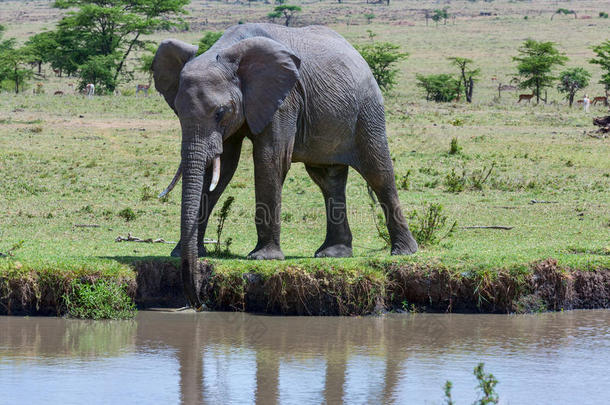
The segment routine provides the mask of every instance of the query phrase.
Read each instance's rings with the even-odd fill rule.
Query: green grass
[[[405,211],[423,211],[429,204],[442,204],[448,223],[458,222],[456,232],[436,245],[427,246],[412,257],[392,258],[376,232],[363,179],[352,170],[348,186],[348,214],[354,237],[354,258],[341,260],[311,258],[325,237],[325,218],[322,196],[300,163],[293,165],[285,184],[283,195],[282,245],[287,261],[258,263],[243,260],[255,244],[253,172],[250,142],[244,144],[240,166],[219,204],[228,196],[235,196],[232,212],[225,225],[223,239],[232,238],[231,259],[211,258],[219,272],[260,272],[268,274],[293,266],[339,272],[355,276],[364,271],[382,278],[381,264],[391,261],[432,264],[460,272],[478,271],[486,273],[509,268],[521,268],[536,260],[554,257],[560,265],[581,269],[610,266],[610,169],[608,140],[585,137],[583,131],[591,129],[591,116],[603,114],[599,106],[588,116],[577,108],[569,109],[553,88],[549,93],[551,105],[516,105],[516,92],[504,92],[501,99],[495,99],[497,80],[507,84],[515,69],[510,58],[524,39],[554,40],[571,59],[569,66],[582,66],[593,72],[593,83],[600,77],[600,70],[586,62],[592,55],[589,47],[604,40],[608,30],[607,20],[549,19],[554,6],[543,2],[451,3],[460,13],[455,25],[425,27],[423,17],[409,8],[434,8],[434,2],[393,1],[390,7],[325,2],[306,5],[300,22],[325,21],[353,42],[368,41],[367,28],[377,33],[376,40],[397,42],[411,56],[400,64],[399,87],[386,97],[389,142],[398,181],[409,173],[408,187],[401,187],[399,195]],[[2,174],[0,200],[0,253],[24,239],[24,243],[11,260],[0,259],[0,273],[9,271],[17,260],[22,269],[95,272],[113,275],[129,273],[129,264],[141,258],[167,258],[173,244],[115,243],[117,235],[179,240],[180,191],[176,189],[164,202],[153,197],[168,184],[179,162],[180,124],[161,97],[96,97],[91,101],[75,95],[52,96],[54,89],[66,90],[75,78],[50,78],[41,96],[3,94],[0,102],[0,170]],[[474,103],[427,103],[414,84],[415,73],[452,72],[446,56],[472,57],[483,73],[475,88]],[[216,4],[202,15],[202,2],[193,2],[190,23],[209,18],[209,28],[223,28],[240,20],[255,21],[272,7]],[[51,25],[54,18],[8,25],[7,38]],[[610,2],[579,2],[578,15],[597,15],[596,9],[609,9]],[[464,190],[450,193],[445,179],[453,170],[459,176],[465,173]],[[157,33],[154,38],[176,37],[196,43],[201,33],[192,31],[183,33]],[[470,225],[513,225],[511,231],[462,229]],[[354,17],[371,8],[377,17],[369,26]],[[494,165],[491,175],[480,187],[472,179]],[[482,9],[498,12],[498,17],[477,17]],[[602,94],[600,86],[594,83],[586,91],[591,95]],[[460,150],[450,154],[451,142],[455,137]],[[215,218],[210,223],[208,237],[214,238]],[[98,224],[98,228],[79,228],[75,224]],[[346,26],[346,10],[352,11],[351,24]],[[530,204],[530,200],[554,201],[550,204]],[[414,25],[397,25],[397,16]],[[126,90],[136,85],[132,82],[123,86]],[[550,14],[533,13],[540,8]],[[36,2],[40,14],[44,7]]]

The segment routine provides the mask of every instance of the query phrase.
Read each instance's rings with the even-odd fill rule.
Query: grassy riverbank
[[[505,92],[496,100],[498,81],[507,82],[515,73],[511,58],[525,37],[556,41],[571,59],[569,66],[583,66],[592,72],[594,84],[600,76],[598,68],[587,63],[591,45],[601,42],[607,34],[608,20],[557,17],[550,21],[551,5],[541,2],[514,5],[496,0],[493,4],[461,2],[456,24],[426,27],[419,13],[409,9],[415,3],[395,1],[388,9],[372,6],[377,16],[372,24],[339,18],[324,21],[355,43],[368,41],[367,28],[379,34],[375,39],[396,41],[411,56],[399,64],[402,74],[396,91],[386,96],[388,135],[404,211],[422,213],[430,203],[441,204],[448,223],[458,222],[456,231],[438,244],[424,247],[414,257],[392,258],[376,231],[364,182],[352,170],[347,191],[349,220],[354,236],[354,258],[343,260],[311,259],[325,235],[325,216],[321,194],[300,163],[293,165],[284,187],[282,213],[282,246],[288,260],[281,263],[253,263],[243,259],[255,244],[253,172],[250,142],[245,142],[240,165],[223,198],[236,197],[222,237],[232,239],[229,258],[211,258],[215,273],[235,281],[244,274],[259,273],[268,279],[292,268],[306,274],[330,273],[344,278],[352,285],[362,279],[386,285],[390,268],[423,268],[475,280],[491,279],[505,273],[520,283],[519,274],[532,275],[535,264],[548,258],[556,259],[559,267],[586,271],[610,268],[610,185],[609,140],[586,137],[593,115],[600,115],[606,110],[598,106],[589,114],[567,107],[553,88],[549,93],[551,105],[517,105],[515,92]],[[162,202],[155,197],[170,180],[179,162],[179,123],[161,97],[105,96],[88,100],[75,95],[52,96],[54,90],[68,91],[72,78],[52,78],[45,84],[46,95],[3,94],[0,103],[0,170],[2,174],[0,200],[0,252],[13,256],[0,259],[0,295],[5,296],[20,284],[16,280],[50,280],[64,288],[73,280],[104,278],[124,284],[135,297],[138,261],[165,263],[174,244],[116,243],[117,235],[177,241],[179,236],[180,188]],[[481,69],[481,81],[475,86],[475,103],[428,104],[414,84],[415,73],[451,72],[446,56],[472,57]],[[351,10],[355,12],[370,6],[321,2],[302,14],[303,22]],[[54,13],[48,19],[8,24],[7,37],[36,30],[57,20]],[[233,5],[235,22],[250,14],[248,21],[259,21],[268,9],[256,3],[253,7]],[[213,3],[208,25],[199,28],[221,28],[229,5]],[[155,38],[172,36],[193,42],[202,34],[196,30],[182,33],[158,33]],[[579,2],[578,14],[589,14],[610,2]],[[464,190],[452,192],[447,178],[453,171]],[[511,230],[465,229],[465,226],[507,225]],[[194,2],[190,23],[201,21],[205,16]],[[474,181],[493,166],[490,176],[479,186]],[[477,13],[485,8],[499,15],[482,18]],[[599,84],[590,85],[589,95],[602,94]],[[450,153],[451,139],[457,139],[458,153]],[[206,236],[215,239],[215,218]],[[533,13],[537,6],[547,14]],[[398,24],[397,15],[409,24]]]

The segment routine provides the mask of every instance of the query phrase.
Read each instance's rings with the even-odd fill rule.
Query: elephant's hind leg
[[[354,167],[364,178],[375,193],[384,213],[391,241],[391,255],[397,255],[414,254],[418,248],[417,244],[410,231],[402,212],[396,188],[393,168],[388,146],[382,107],[371,103],[368,111],[364,111],[357,125],[357,146],[358,162]],[[373,119],[369,117],[382,117],[377,119]],[[378,107],[381,111],[375,110]]]
[[[326,235],[325,241],[322,245],[315,253],[315,257],[352,257],[352,235],[349,226],[346,213],[346,201],[345,194],[348,172],[348,166],[315,167],[305,166],[309,175],[320,188],[323,194],[325,202],[327,220]]]

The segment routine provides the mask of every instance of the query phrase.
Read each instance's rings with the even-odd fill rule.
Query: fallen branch
[[[119,235],[115,240],[115,242],[128,242],[151,243],[160,243],[171,244],[175,244],[178,242],[171,241],[167,241],[162,238],[154,239],[150,238],[144,239],[132,236],[129,232],[126,238]],[[208,239],[204,239],[203,244],[215,244],[218,243],[214,240]]]
[[[510,230],[514,228],[513,226],[465,226],[460,228],[465,229],[495,229],[506,230]]]
[[[530,201],[530,204],[553,204],[558,203],[557,201],[553,201],[537,200],[534,199]]]
[[[137,237],[133,237],[129,232],[126,238],[119,235],[115,240],[115,242],[130,242],[151,243],[161,243],[174,244],[177,242],[167,241],[166,241],[162,238],[154,239],[150,238],[146,239],[142,239]]]
[[[81,228],[98,228],[101,226],[98,224],[74,224],[74,227]]]

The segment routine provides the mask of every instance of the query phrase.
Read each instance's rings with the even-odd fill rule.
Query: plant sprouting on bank
[[[486,374],[484,370],[484,363],[479,363],[475,368],[473,372],[478,382],[479,395],[477,399],[472,405],[490,405],[499,403],[499,394],[494,390],[498,382],[494,375],[490,373]],[[446,381],[444,387],[445,405],[454,405],[455,403],[452,398],[451,391],[453,386],[451,381]]]
[[[455,402],[453,401],[451,392],[452,388],[452,382],[450,381],[446,381],[444,388],[445,401],[445,405],[455,405]]]
[[[409,218],[411,221],[409,225],[411,231],[414,237],[420,246],[430,246],[438,244],[441,240],[451,235],[457,227],[457,221],[455,221],[446,229],[448,218],[443,212],[443,208],[441,204],[430,203],[422,213],[415,210],[410,213]]]
[[[447,228],[448,218],[443,212],[443,208],[441,204],[432,204],[427,206],[423,212],[419,212],[414,210],[408,215],[410,230],[418,244],[423,247],[437,244],[443,239],[450,236],[454,232],[457,227],[457,221],[455,221]],[[386,226],[386,220],[382,213],[377,211],[377,200],[371,188],[367,186],[369,197],[369,205],[377,233],[380,239],[384,241],[386,247],[391,246],[391,239]]]
[[[235,199],[234,196],[228,196],[224,202],[220,211],[216,214],[217,218],[216,237],[216,242],[214,246],[215,252],[217,254],[229,254],[232,242],[232,238],[228,238],[225,242],[225,248],[223,253],[222,246],[222,242],[221,238],[225,223],[231,211],[231,207]]]
[[[371,187],[367,185],[367,191],[370,198],[369,201],[369,205],[378,236],[384,241],[386,247],[391,246],[391,239],[388,231],[386,226],[386,222],[383,214],[378,212],[377,213],[377,208],[378,202],[376,197]]]
[[[409,53],[401,52],[398,45],[388,42],[373,42],[367,44],[355,45],[355,47],[368,64],[375,79],[381,90],[385,92],[392,90],[397,83],[397,77],[399,70],[395,67],[396,63],[407,58]],[[369,36],[372,40],[375,34],[369,31]]]
[[[132,300],[127,293],[125,287],[114,282],[100,279],[94,282],[89,283],[78,280],[73,280],[70,285],[68,292],[64,294],[62,298],[66,307],[67,313],[70,317],[96,320],[103,319],[129,319],[134,317],[136,313],[136,309]]]

